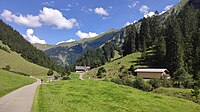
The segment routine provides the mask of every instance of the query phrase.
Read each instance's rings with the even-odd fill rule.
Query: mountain
[[[51,48],[55,46],[55,45],[46,44],[42,44],[37,43],[33,44],[34,48],[35,46],[36,48],[41,50],[44,51]]]
[[[117,31],[112,29],[104,33],[97,36],[98,37],[89,38],[78,41],[76,41],[68,43],[62,43],[58,45],[53,46],[50,48],[46,50],[44,50],[45,55],[46,54],[55,62],[60,65],[70,65],[74,64],[76,60],[78,57],[89,49],[99,47],[106,43],[107,42],[111,39],[113,38],[113,36]],[[42,51],[41,47],[40,48]]]

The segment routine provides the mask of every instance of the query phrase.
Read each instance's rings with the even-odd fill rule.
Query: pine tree
[[[149,19],[150,18],[144,18],[141,24],[140,33],[139,37],[140,35],[140,45],[143,51],[144,49],[145,43],[147,48],[151,46],[152,44],[152,40],[150,36],[149,20]]]
[[[123,45],[123,55],[125,56],[132,53],[136,51],[136,42],[135,42],[137,34],[137,29],[136,31],[135,25],[129,25],[131,26],[127,26],[126,29],[125,33],[126,33],[125,41]]]
[[[182,35],[179,24],[176,18],[175,17],[171,17],[173,18],[169,20],[167,24],[166,37],[167,35],[166,40],[166,58],[167,66],[170,71],[172,74],[177,70],[183,67],[183,57],[182,40]]]
[[[193,36],[196,31],[197,33],[198,23],[197,17],[197,13],[194,9],[192,5],[190,6],[185,6],[187,7],[183,9],[185,10],[182,10],[179,16],[181,25],[181,29],[183,34],[184,51],[184,61],[185,69],[189,72],[193,71],[192,70],[192,67],[194,55],[193,54],[194,48],[193,41],[195,41]]]

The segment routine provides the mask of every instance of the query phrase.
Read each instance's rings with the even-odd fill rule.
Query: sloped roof
[[[78,70],[76,69],[81,70],[90,69],[90,67],[88,66],[76,66],[75,69]]]
[[[166,72],[164,71],[170,72],[168,70],[164,68],[162,69],[153,68],[151,69],[136,69],[135,72]]]

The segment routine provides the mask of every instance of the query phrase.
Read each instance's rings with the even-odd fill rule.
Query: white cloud
[[[50,6],[54,6],[55,1],[54,3],[54,1],[49,1],[51,2],[43,2],[42,5]]]
[[[124,26],[126,27],[127,26],[133,24],[130,22],[126,22]]]
[[[126,22],[124,26],[125,27],[132,24],[137,22],[137,20],[134,20],[134,22]]]
[[[163,9],[165,10],[160,13],[161,14],[163,14],[164,13],[174,6],[173,3],[172,5],[168,5]]]
[[[101,7],[98,7],[94,9],[95,13],[101,15],[108,16],[109,14],[105,9]]]
[[[132,0],[128,5],[129,8],[133,8],[140,2],[138,1]]]
[[[112,9],[114,7],[110,6],[109,5],[109,9]]]
[[[34,33],[33,29],[27,29],[26,34],[27,35],[23,35],[25,39],[29,41],[30,43],[34,44],[35,43],[46,44],[46,41],[45,40],[41,40],[36,36],[32,33]]]
[[[12,14],[12,12],[8,10],[4,10],[1,16],[5,18],[7,21],[14,22],[20,25],[23,25],[31,27],[38,27],[42,26],[42,23],[48,25],[54,25],[59,29],[70,29],[76,26],[78,26],[77,20],[73,18],[69,19],[66,19],[63,15],[59,10],[45,7],[44,6],[43,10],[40,10],[40,14],[39,12],[38,16],[28,15],[29,14],[25,15],[26,16],[20,14],[19,16]]]
[[[91,32],[87,33],[79,31],[75,33],[77,34],[76,35],[82,39],[87,38],[91,38],[99,35],[96,33]]]
[[[156,14],[154,13],[156,12],[149,12],[149,13],[144,15],[145,18],[150,17]]]
[[[31,27],[39,27],[43,24],[40,23],[40,18],[38,16],[28,15],[25,16],[20,14],[19,16],[12,14],[12,12],[8,10],[4,10],[2,14],[0,15],[3,17],[8,21],[12,22],[12,21],[20,25],[23,25]]]
[[[62,29],[64,28],[69,29],[73,28],[73,27],[78,25],[77,21],[75,21],[77,20],[73,18],[71,19],[66,19],[60,11],[55,9],[44,7],[42,11],[41,9],[40,12],[39,16],[41,20],[42,21],[48,25],[55,25],[58,29]]]
[[[93,11],[91,8],[87,9],[91,12]]]
[[[67,43],[75,41],[75,39],[68,39],[70,40],[58,42],[56,45],[63,43]]]
[[[138,10],[145,15],[147,15],[149,12],[150,8],[148,6],[144,5],[142,5],[142,7]]]
[[[173,3],[172,5],[168,5],[163,9],[166,11],[167,11],[174,6]]]

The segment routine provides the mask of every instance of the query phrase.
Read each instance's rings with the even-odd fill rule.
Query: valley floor
[[[141,112],[139,111],[146,112],[180,112],[184,110],[186,112],[200,112],[200,105],[196,104],[191,101],[186,100],[157,94],[145,92],[132,88],[121,85],[118,85],[111,82],[88,80],[81,81],[79,80],[71,80],[69,81],[64,81],[54,82],[44,85],[39,86],[37,90],[34,102],[32,109],[32,112],[70,112],[74,111],[79,112],[111,112],[109,111],[116,112],[135,112],[133,111]]]

